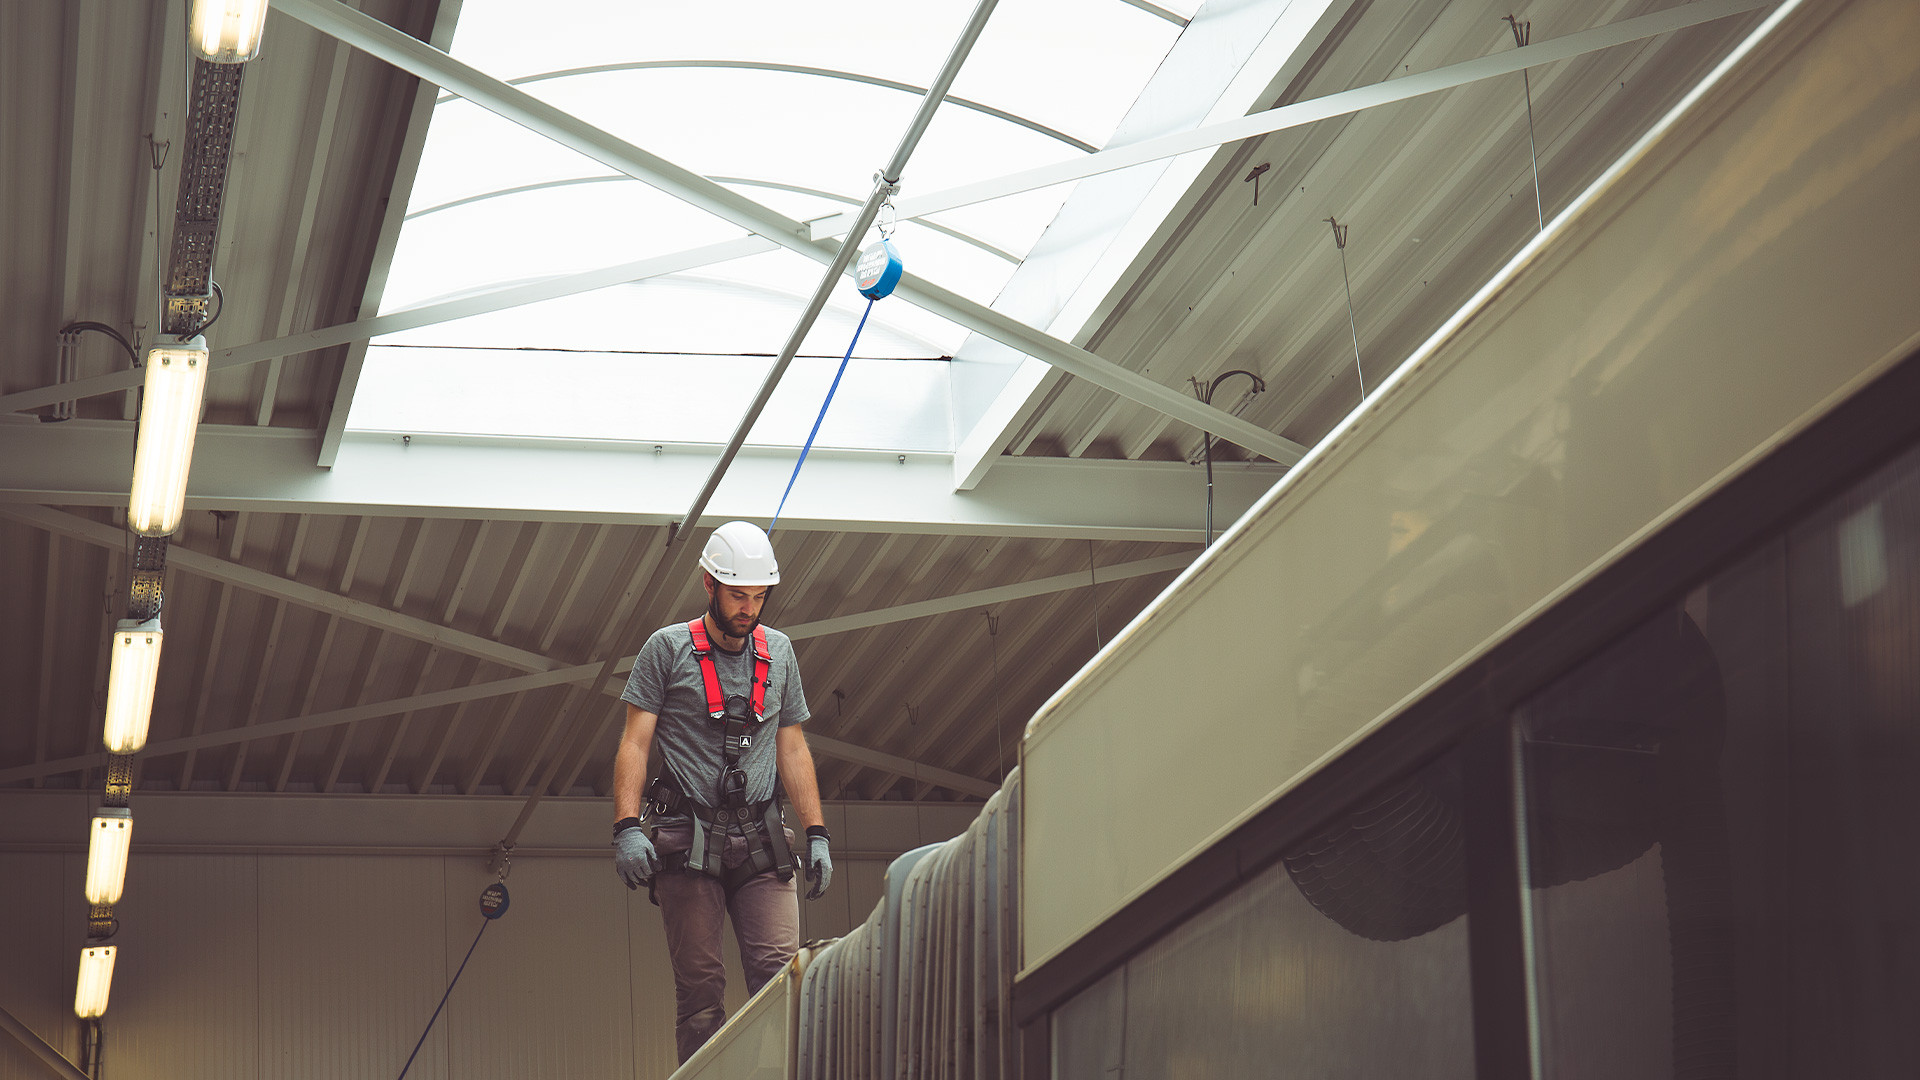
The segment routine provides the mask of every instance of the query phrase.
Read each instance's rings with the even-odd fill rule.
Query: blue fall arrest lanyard
[[[769,527],[769,533],[777,522],[848,364],[874,303],[892,293],[902,276],[904,264],[886,235],[882,239],[863,250],[856,266],[856,286],[868,302],[807,438]]]

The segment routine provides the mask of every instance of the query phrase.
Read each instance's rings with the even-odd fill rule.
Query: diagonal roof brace
[[[274,0],[281,12],[444,88],[556,142],[817,261],[830,265],[839,253],[839,244],[812,240],[810,227],[595,127],[335,0]],[[894,292],[923,308],[1113,392],[1287,465],[1297,461],[1306,451],[1300,444],[1201,402],[1181,392],[908,273]]]
[[[257,342],[210,351],[209,370],[216,372],[269,360],[577,294],[736,259],[777,249],[777,245],[760,237],[748,236],[604,268],[555,276]],[[0,412],[24,411],[70,398],[81,398],[139,387],[144,376],[140,370],[128,370],[7,394],[0,394]]]

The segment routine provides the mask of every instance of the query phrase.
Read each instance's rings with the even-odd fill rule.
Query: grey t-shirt
[[[704,682],[686,622],[657,629],[639,651],[621,699],[656,716],[655,745],[675,777],[688,787],[687,793],[703,806],[720,806],[719,782],[723,767],[722,726],[707,713]],[[810,716],[791,642],[782,632],[767,628],[770,665],[763,710],[766,719],[753,734],[753,744],[740,755],[740,766],[747,778],[746,798],[754,802],[772,797],[777,777],[774,729],[804,723]],[[754,659],[750,643],[737,653],[728,653],[715,644],[712,653],[724,696],[750,696]]]

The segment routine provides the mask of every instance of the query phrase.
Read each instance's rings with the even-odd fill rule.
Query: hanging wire
[[[455,975],[448,986],[415,1047],[400,1072],[397,1080],[403,1080],[411,1066],[431,1029],[472,955],[480,939],[494,920],[490,918],[485,918],[468,951]]]
[[[1252,380],[1252,387],[1241,401],[1242,405],[1266,389],[1264,381],[1260,376],[1246,369],[1235,369],[1220,374],[1204,386],[1195,378],[1190,380],[1196,393],[1204,403],[1211,405],[1214,394],[1220,384],[1230,377],[1236,375],[1243,375]],[[1204,546],[1210,547],[1213,537],[1214,488],[1211,452],[1211,434],[1203,430],[1203,453],[1205,462],[1207,489]],[[1238,415],[1239,407],[1238,403],[1232,413]]]
[[[210,278],[209,283],[213,294],[218,303],[212,315],[205,320],[190,336],[197,335],[203,335],[218,319],[224,312],[224,295],[218,283]]]
[[[986,618],[990,642],[991,665],[994,696],[994,708],[999,782],[1004,785],[1006,768],[1001,687],[997,658],[997,637],[999,618],[990,611],[983,613]]]
[[[139,367],[138,352],[132,343],[114,327],[100,322],[83,320],[68,323],[60,328],[59,334],[63,335],[72,334],[77,335],[82,332],[96,332],[111,337],[128,355],[133,366]]]
[[[1540,231],[1544,233],[1544,214],[1530,89],[1530,77],[1527,69],[1523,68],[1523,88],[1525,93],[1530,153],[1536,197],[1536,208]],[[1519,21],[1513,14],[1503,17],[1510,25],[1518,47],[1526,47],[1530,42],[1530,21]]]
[[[161,227],[161,173],[168,155],[170,141],[155,141],[150,134],[149,139],[154,191],[153,201],[154,219],[154,252],[156,315],[154,330],[156,336],[165,331],[165,316],[164,277],[161,249],[162,244]]]
[[[1357,375],[1359,379],[1361,397],[1364,401],[1366,392],[1357,336],[1357,322],[1355,318],[1350,279],[1345,252],[1349,226],[1340,225],[1332,216],[1326,219],[1331,226],[1340,255],[1347,302]]]
[[[1094,541],[1089,538],[1088,543],[1089,571],[1092,606],[1093,625],[1096,641],[1096,652],[1103,646],[1103,641],[1099,618],[1099,600],[1097,592],[1098,583],[1094,558]]]

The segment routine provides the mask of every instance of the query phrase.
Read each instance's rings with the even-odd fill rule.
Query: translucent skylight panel
[[[750,0],[725,6],[633,4],[630,0],[465,0],[452,50],[457,57],[652,154],[716,180],[798,222],[857,208],[919,104],[919,95],[854,79],[738,66],[760,64],[830,69],[922,87],[936,76],[974,0],[924,0],[890,9],[827,0],[801,5]],[[636,426],[599,417],[600,397],[675,402],[681,382],[724,376],[748,396],[790,333],[823,269],[815,259],[780,250],[388,336],[371,349],[349,426],[409,430],[523,435],[695,442],[724,440],[737,416],[671,406]],[[454,97],[437,104],[381,307],[384,312],[740,239],[745,231]],[[1179,33],[1174,24],[1115,0],[1002,0],[953,93],[1059,129],[1073,141],[1104,142]],[[910,272],[985,305],[994,302],[1073,187],[1065,185],[897,223],[895,241]],[[957,352],[967,331],[898,297],[879,302],[855,352],[873,371],[861,379],[876,408],[927,428],[919,435],[882,427],[836,435],[840,446],[948,447],[944,365],[936,394],[914,376],[877,374],[889,363],[911,368]],[[1082,154],[1072,142],[951,102],[940,108],[904,175],[903,199]],[[827,382],[812,370],[843,352],[865,302],[842,281],[751,440],[801,438]],[[496,381],[476,366],[517,361],[521,380]],[[443,391],[448,377],[467,380],[457,395]]]
[[[462,60],[504,78],[646,58],[761,60],[866,72],[924,86],[937,71],[974,6],[972,0],[922,0],[886,7],[850,0],[738,0],[724,5],[636,3],[631,0],[569,0],[530,5],[523,0],[466,0],[451,52]]]
[[[435,347],[372,346],[355,407],[357,430],[419,433],[419,414],[407,401],[422,385],[434,387],[436,433],[538,439],[556,438],[696,444],[723,442],[737,424],[772,364],[771,358],[738,356],[579,354],[513,350]],[[951,452],[948,364],[941,361],[899,362],[855,358],[850,363],[821,426],[815,447],[899,451]],[[841,360],[838,356],[796,358],[748,438],[753,445],[795,447],[803,445]],[[569,373],[566,382],[546,375],[561,366]]]
[[[816,264],[791,253],[776,251],[686,272],[442,323],[382,337],[375,343],[670,353],[777,353],[793,329],[796,307],[803,304],[817,277]],[[881,301],[860,338],[857,355],[882,358],[923,358],[950,355],[965,333],[944,320],[892,299]],[[838,355],[845,352],[866,301],[850,288],[835,291],[803,345],[803,352]]]
[[[1116,0],[1001,0],[955,82],[952,94],[989,103],[1102,147],[1181,31],[1175,24]]]
[[[506,195],[424,215],[406,223],[392,261],[383,309],[390,311],[493,286],[604,267],[711,244],[744,235],[740,229],[706,213],[684,213],[680,202],[644,184],[629,182],[558,187]]]
[[[534,83],[528,89],[555,106],[674,163],[704,175],[718,174],[772,179],[862,198],[870,191],[872,172],[884,163],[918,102],[909,95],[861,83],[783,72],[706,68],[674,68],[600,73]]]

